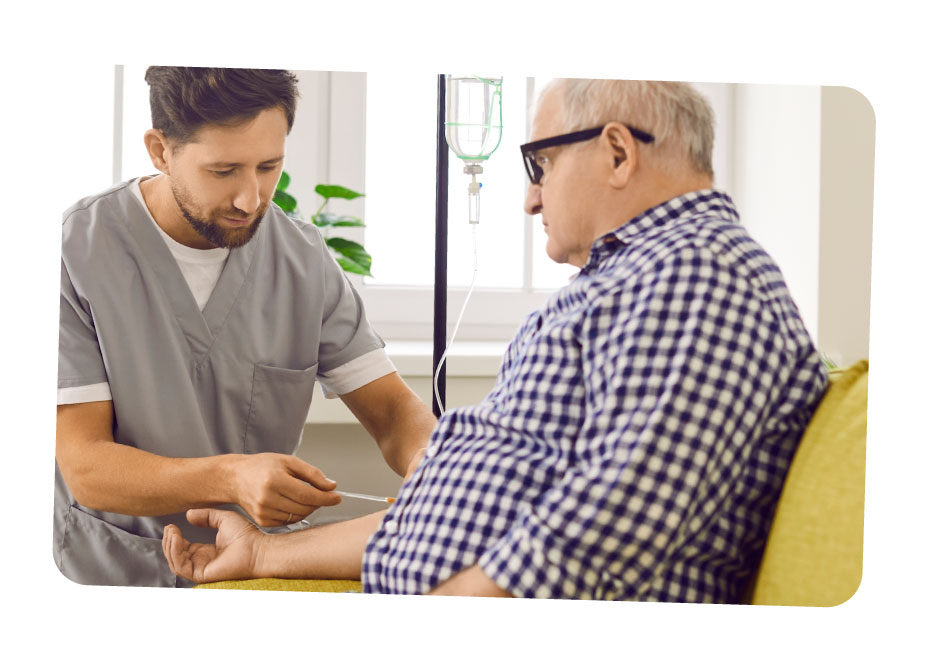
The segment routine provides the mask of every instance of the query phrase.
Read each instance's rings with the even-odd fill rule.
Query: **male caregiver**
[[[190,586],[172,574],[160,548],[165,525],[176,524],[198,541],[212,540],[216,532],[187,524],[183,513],[194,507],[237,505],[261,526],[285,526],[340,501],[331,479],[295,456],[317,379],[328,397],[339,396],[378,443],[390,468],[403,476],[433,429],[435,417],[401,380],[366,318],[363,306],[314,225],[290,219],[271,201],[284,163],[286,138],[293,124],[297,94],[295,75],[283,70],[153,67],[147,70],[153,126],[143,138],[158,176],[136,178],[78,202],[64,214],[61,277],[54,536],[54,556],[61,573],[80,584]]]
[[[194,524],[219,528],[216,544],[190,543],[176,526],[166,528],[163,549],[176,573],[200,582],[263,576],[361,578],[366,592],[739,603],[758,564],[791,457],[825,387],[827,374],[775,263],[746,231],[729,196],[712,187],[713,113],[706,100],[686,83],[558,79],[542,94],[529,143],[521,148],[529,180],[524,210],[541,215],[550,258],[581,268],[577,276],[524,321],[504,357],[496,386],[479,405],[451,410],[441,418],[424,454],[387,512],[277,537],[262,535],[236,513],[205,508],[188,512]]]

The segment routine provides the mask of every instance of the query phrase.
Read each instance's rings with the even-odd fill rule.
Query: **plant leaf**
[[[291,213],[296,210],[297,202],[295,198],[289,194],[281,190],[277,190],[273,198],[273,202],[277,204],[285,213]]]
[[[370,258],[370,256],[361,244],[353,241],[338,237],[326,238],[326,243],[332,248],[349,257],[354,258]]]
[[[320,184],[315,187],[315,192],[325,198],[338,198],[350,200],[365,195],[338,185],[330,185]]]
[[[371,257],[361,244],[341,238],[335,237],[325,239],[328,246],[344,256],[364,267],[369,269],[371,264]]]
[[[286,171],[282,171],[279,181],[276,188],[277,191],[285,191],[288,186],[290,182],[290,176]]]
[[[364,223],[360,219],[356,217],[351,217],[346,216],[342,217],[338,217],[338,219],[330,224],[334,227],[366,227]]]
[[[365,276],[372,276],[369,269],[365,268],[352,260],[344,257],[336,257],[336,260],[345,272],[348,272]]]
[[[312,217],[313,223],[320,227],[332,226],[337,227],[364,227],[365,225],[358,217],[342,216],[326,213],[321,214],[317,214]]]

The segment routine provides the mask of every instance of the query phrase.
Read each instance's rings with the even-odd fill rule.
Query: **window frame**
[[[362,72],[298,71],[302,98],[288,145],[287,171],[291,174],[303,217],[307,219],[315,208],[312,190],[315,183],[336,183],[364,192],[366,182],[366,154],[367,74]],[[457,335],[458,340],[485,341],[509,341],[526,315],[539,308],[557,290],[532,287],[535,237],[541,233],[534,216],[523,214],[522,255],[522,286],[518,288],[474,288]],[[348,274],[350,281],[363,300],[370,323],[386,339],[431,340],[433,333],[434,286],[370,285],[357,275]],[[714,159],[717,187],[729,190],[730,180],[733,84],[696,84],[711,100],[717,119]],[[453,332],[469,288],[451,286],[447,292],[448,333]],[[337,202],[338,213],[365,218],[365,198]],[[524,111],[526,127],[530,127],[535,80],[528,77]],[[121,132],[116,132],[114,151],[114,174],[123,157]],[[339,230],[339,235],[364,243],[364,228]],[[116,96],[123,93],[122,66],[117,66]],[[528,189],[529,179],[522,175],[523,189]],[[506,169],[522,169],[518,166],[502,166]]]
[[[523,214],[523,272],[521,288],[474,288],[456,338],[462,340],[510,340],[526,315],[540,307],[557,289],[532,288],[534,236],[540,233],[533,215]],[[433,330],[434,286],[369,285],[356,275],[348,275],[366,306],[368,320],[385,339],[431,340]],[[329,146],[332,175],[339,175],[344,184],[361,186],[366,183],[366,74],[332,72],[329,119],[344,118],[349,109],[363,110],[361,123],[332,125]],[[710,98],[717,119],[714,153],[715,181],[718,188],[728,189],[730,184],[731,120],[733,85],[695,83],[696,87]],[[453,331],[469,288],[448,287],[447,296],[448,334]],[[530,128],[535,78],[528,78],[525,117]],[[363,218],[363,198],[355,202],[355,211],[346,212]],[[363,229],[358,229],[353,239],[363,242]],[[525,174],[522,187],[527,190],[530,182]],[[339,202],[339,212],[346,208]]]

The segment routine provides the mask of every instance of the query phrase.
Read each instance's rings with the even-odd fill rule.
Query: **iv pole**
[[[445,135],[446,77],[443,73],[438,78],[437,144],[436,161],[435,256],[433,343],[433,357],[432,380],[446,346],[447,298],[447,252],[448,220],[448,160],[449,150]],[[446,364],[441,369],[437,381],[437,394],[433,385],[432,393],[433,398],[432,411],[440,419],[439,398],[441,407],[446,407]]]

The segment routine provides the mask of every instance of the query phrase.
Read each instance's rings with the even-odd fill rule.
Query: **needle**
[[[380,502],[391,503],[395,501],[395,497],[383,497],[364,494],[350,493],[336,490],[333,492],[342,496],[347,497],[368,500]]]

